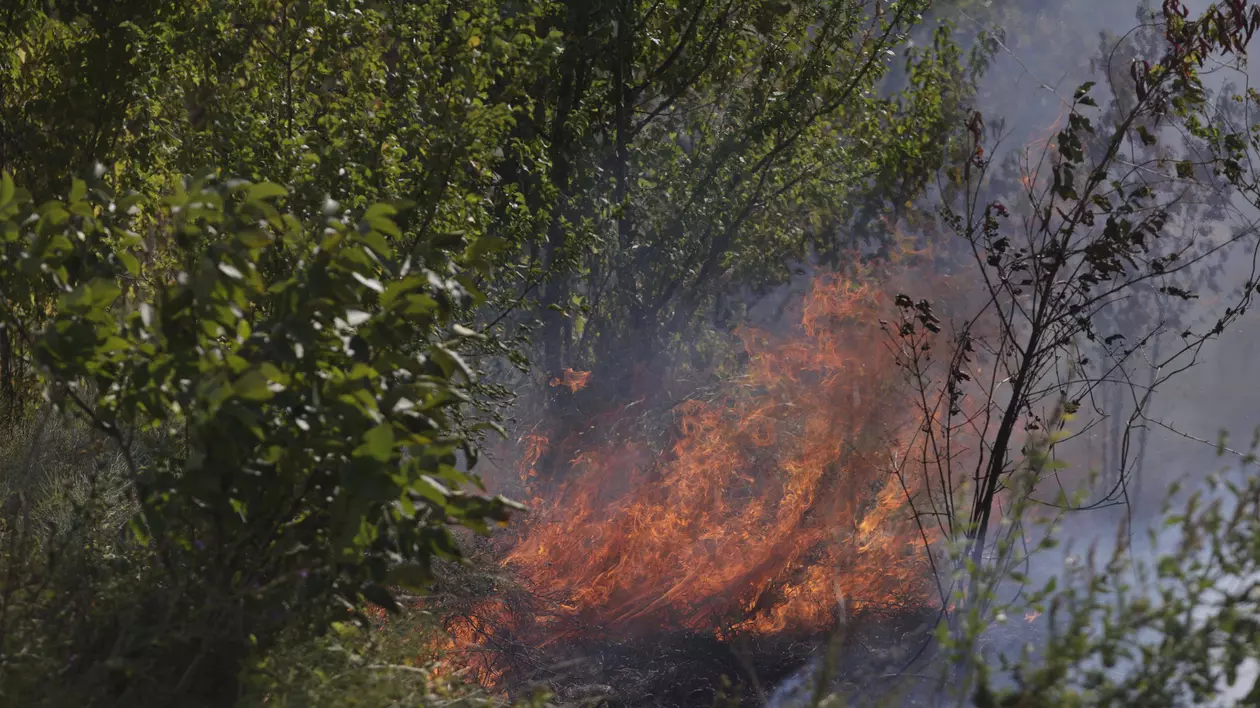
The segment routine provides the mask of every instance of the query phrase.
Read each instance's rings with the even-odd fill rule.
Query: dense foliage
[[[508,501],[458,491],[474,483],[461,469],[475,462],[475,453],[449,409],[461,403],[472,372],[456,350],[474,332],[452,322],[452,313],[476,295],[469,282],[478,262],[476,249],[417,265],[390,246],[395,208],[376,204],[355,220],[329,201],[323,219],[305,224],[273,204],[285,191],[274,184],[200,178],[163,200],[156,217],[166,223],[178,257],[165,277],[142,280],[139,237],[129,227],[141,208],[138,198],[116,198],[107,187],[76,180],[67,202],[48,201],[36,209],[6,174],[0,187],[8,269],[2,293],[7,303],[56,298],[45,327],[34,333],[7,307],[4,324],[27,345],[51,403],[113,443],[136,515],[130,520],[132,568],[152,585],[113,612],[167,617],[154,627],[121,626],[103,637],[51,628],[76,626],[83,608],[32,592],[30,584],[6,584],[3,609],[34,603],[39,622],[0,631],[17,673],[32,644],[54,643],[33,656],[92,656],[82,642],[109,641],[104,660],[132,681],[124,693],[133,702],[148,691],[232,696],[232,672],[198,672],[200,665],[230,667],[281,632],[293,611],[325,623],[364,598],[391,608],[390,585],[420,586],[430,579],[432,558],[457,556],[449,524],[481,529],[507,520]],[[59,571],[55,535],[40,537],[23,528],[6,535],[11,572],[19,573],[23,554],[47,553],[36,574]]]
[[[607,366],[597,380],[616,380],[625,350],[649,359],[716,294],[786,276],[784,257],[803,257],[808,247],[836,257],[861,239],[887,234],[876,217],[893,216],[920,192],[943,157],[940,142],[954,131],[980,64],[969,66],[944,26],[924,49],[910,48],[895,94],[879,88],[928,3],[808,2],[665,3],[507,2],[406,3],[241,1],[227,2],[16,5],[6,29],[0,164],[41,197],[54,192],[95,160],[112,166],[122,188],[170,187],[172,177],[214,167],[234,175],[289,184],[297,209],[316,208],[326,195],[354,208],[403,196],[421,206],[400,228],[408,245],[489,234],[505,248],[500,276],[486,292],[506,306],[522,306],[519,324],[541,317],[547,332],[535,345],[548,376],[567,366]]]

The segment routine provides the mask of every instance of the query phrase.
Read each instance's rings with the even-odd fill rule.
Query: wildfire
[[[527,487],[545,450],[565,468],[548,477],[557,481],[505,552],[501,563],[540,597],[555,598],[564,619],[518,616],[490,603],[475,613],[539,647],[577,630],[588,636],[648,634],[667,627],[719,633],[810,633],[826,630],[836,619],[839,595],[853,612],[928,603],[931,597],[922,534],[906,502],[919,491],[910,479],[897,476],[891,463],[898,438],[912,433],[914,416],[878,322],[889,310],[890,300],[871,274],[858,278],[820,277],[803,303],[798,326],[786,333],[744,328],[737,333],[749,357],[746,376],[709,400],[688,400],[675,408],[673,440],[661,449],[645,439],[553,444],[544,435],[522,437],[521,476]],[[460,646],[478,645],[485,632],[474,623],[452,628]],[[551,385],[585,385],[590,372],[569,372]]]
[[[580,390],[586,387],[589,383],[592,373],[588,371],[577,371],[571,368],[566,368],[562,370],[562,375],[549,381],[552,388],[561,386],[569,389],[571,393],[575,393]]]
[[[522,488],[532,504],[540,501],[534,498],[535,488],[535,481],[538,476],[537,464],[550,446],[550,442],[545,436],[534,434],[522,435],[518,442],[521,447],[520,451],[521,457],[518,466],[520,480],[522,484]]]

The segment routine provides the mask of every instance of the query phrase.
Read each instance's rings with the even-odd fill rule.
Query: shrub
[[[7,478],[3,536],[6,564],[0,589],[0,684],[6,700],[54,702],[48,686],[60,686],[59,704],[225,703],[239,694],[239,675],[248,657],[263,654],[295,623],[317,632],[334,622],[358,617],[365,600],[393,609],[391,587],[424,585],[433,559],[459,556],[450,526],[483,531],[506,520],[512,502],[484,494],[466,470],[477,454],[460,412],[474,374],[458,353],[462,343],[480,336],[454,320],[479,298],[472,280],[485,262],[483,246],[474,239],[461,251],[428,250],[424,262],[394,248],[396,208],[378,203],[355,219],[330,202],[319,217],[305,219],[282,210],[283,187],[208,176],[193,180],[158,203],[115,195],[106,184],[75,181],[68,200],[34,206],[6,175],[0,183],[0,320],[30,351],[56,425],[92,440],[96,466],[74,465],[66,495],[44,494],[42,504],[21,488],[37,484],[32,463]],[[129,226],[146,209],[172,247],[170,272],[145,267],[142,240]],[[20,306],[55,297],[43,328],[28,332]],[[37,522],[60,515],[83,531],[40,531]],[[76,580],[58,574],[70,561],[60,548],[72,548],[75,571],[101,569]],[[30,437],[29,460],[35,461],[43,444],[38,433]],[[125,534],[110,533],[110,519],[125,519]]]

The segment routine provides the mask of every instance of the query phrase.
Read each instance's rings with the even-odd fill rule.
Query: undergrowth
[[[510,702],[465,679],[461,671],[444,657],[440,648],[446,636],[436,616],[410,604],[390,617],[383,612],[373,613],[371,625],[364,628],[348,622],[334,624],[331,633],[312,639],[304,632],[296,632],[283,640],[277,649],[254,664],[246,681],[246,692],[238,707],[277,706],[283,707],[336,706],[383,708],[389,706],[449,706],[465,708],[497,708]],[[514,705],[541,706],[547,701],[547,695],[538,693]]]
[[[43,408],[0,424],[0,579],[3,583],[0,647],[0,705],[76,706],[99,704],[104,684],[130,697],[144,696],[144,685],[157,680],[135,646],[155,632],[163,618],[146,610],[164,605],[175,588],[168,587],[127,528],[135,510],[121,475],[122,461],[106,439],[71,419]],[[332,707],[447,706],[487,708],[509,705],[540,706],[548,700],[543,692],[512,702],[477,685],[443,654],[445,635],[439,617],[409,601],[392,615],[376,608],[363,613],[368,625],[356,624],[350,613],[322,634],[296,614],[289,628],[269,650],[261,651],[244,667],[238,706]],[[79,674],[86,660],[103,659]],[[60,676],[77,680],[57,682]]]

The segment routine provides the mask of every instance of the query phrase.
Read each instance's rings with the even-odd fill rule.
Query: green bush
[[[479,492],[479,481],[460,470],[477,455],[459,412],[474,374],[458,352],[464,342],[481,336],[454,322],[458,312],[478,301],[473,280],[486,255],[474,240],[461,251],[431,251],[423,264],[393,248],[395,207],[375,204],[356,219],[330,203],[320,218],[304,220],[277,207],[286,190],[273,184],[198,178],[156,204],[115,196],[106,185],[76,181],[67,201],[34,206],[6,175],[0,183],[0,294],[3,324],[29,348],[51,407],[43,419],[91,440],[100,464],[48,476],[72,491],[31,495],[40,484],[34,463],[46,448],[37,429],[29,438],[28,463],[7,477],[3,543],[7,562],[0,589],[0,690],[16,704],[222,704],[237,697],[242,667],[297,624],[317,633],[330,623],[356,617],[365,600],[393,609],[391,587],[424,585],[433,559],[458,557],[451,525],[483,532],[507,519],[511,502]],[[175,264],[168,274],[141,267],[142,243],[129,226],[146,209],[174,243]],[[28,331],[15,303],[37,302],[55,297],[42,330]],[[40,521],[56,518],[57,528],[82,526],[81,531],[41,529]],[[123,520],[125,533],[110,533],[110,519]],[[75,577],[59,575],[72,558]]]
[[[992,687],[990,672],[982,669],[974,703],[982,708],[1001,706],[1032,708],[1055,706],[1256,705],[1260,700],[1260,682],[1254,682],[1260,653],[1260,483],[1254,452],[1245,455],[1241,471],[1207,477],[1207,483],[1176,508],[1167,505],[1163,523],[1150,533],[1150,546],[1161,550],[1149,564],[1135,557],[1127,543],[1120,543],[1109,557],[1098,558],[1092,551],[1085,562],[1067,568],[1063,590],[1050,594],[1047,606],[1049,629],[1047,641],[1002,669],[1014,678],[1014,686],[1000,690]]]

